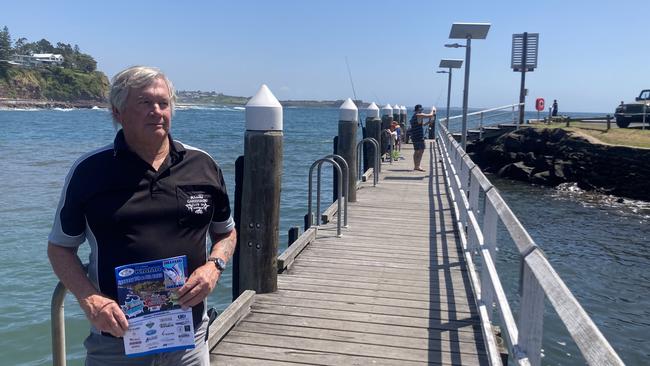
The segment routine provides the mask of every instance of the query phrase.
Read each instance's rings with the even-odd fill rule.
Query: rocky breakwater
[[[543,185],[554,186],[564,183],[575,182],[582,190],[591,190],[622,197],[650,201],[650,150],[619,146],[613,146],[592,142],[574,133],[561,129],[546,129],[525,128],[497,137],[474,142],[467,147],[468,154],[484,171],[495,173],[502,177]]]

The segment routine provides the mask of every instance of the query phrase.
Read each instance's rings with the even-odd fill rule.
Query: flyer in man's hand
[[[187,277],[187,261],[186,256],[179,256],[170,258],[115,267],[118,293],[118,303],[127,317],[129,324],[129,329],[123,337],[126,356],[136,356],[194,348],[194,333],[191,309],[183,310],[178,302],[176,290],[183,286]]]

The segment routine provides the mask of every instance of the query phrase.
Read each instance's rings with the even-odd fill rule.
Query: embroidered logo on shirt
[[[210,206],[208,203],[208,199],[202,194],[196,194],[194,195],[190,195],[185,205],[189,211],[195,214],[202,214],[207,211]]]

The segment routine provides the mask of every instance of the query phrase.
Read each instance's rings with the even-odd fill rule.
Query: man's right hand
[[[128,329],[128,322],[122,310],[115,301],[100,294],[93,294],[79,300],[80,305],[92,325],[99,331],[108,333],[116,337],[122,337]]]

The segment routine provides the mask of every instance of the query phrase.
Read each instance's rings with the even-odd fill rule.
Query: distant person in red
[[[554,100],[553,104],[552,105],[552,114],[550,114],[554,117],[557,116],[558,110],[558,105],[557,100]]]

